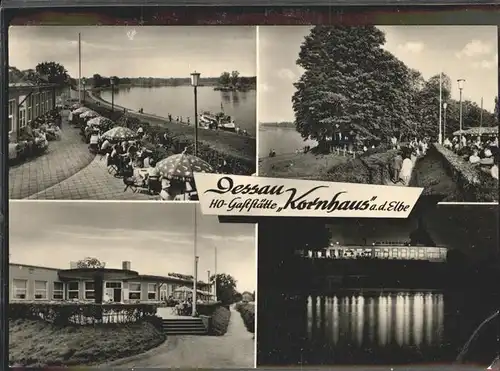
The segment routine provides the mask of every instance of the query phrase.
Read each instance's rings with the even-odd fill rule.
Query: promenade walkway
[[[227,333],[223,336],[216,337],[212,336],[170,336],[164,344],[141,355],[124,359],[101,366],[103,367],[117,366],[128,368],[150,367],[173,368],[253,368],[255,351],[253,335],[246,330],[240,314],[231,308],[231,318]]]
[[[77,173],[91,163],[95,156],[89,153],[87,144],[83,143],[77,129],[68,124],[67,118],[69,111],[63,111],[62,116],[62,131],[60,141],[50,141],[47,152],[35,158],[9,168],[9,199],[21,199],[29,197],[41,192],[61,182]]]

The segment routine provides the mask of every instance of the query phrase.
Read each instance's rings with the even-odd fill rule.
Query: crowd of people
[[[146,192],[152,195],[157,195],[163,200],[197,200],[198,196],[194,182],[192,171],[182,174],[173,175],[165,174],[164,167],[160,162],[176,154],[191,159],[186,163],[191,165],[193,156],[189,154],[192,150],[193,145],[190,141],[173,137],[168,130],[152,126],[126,114],[115,123],[108,119],[104,119],[96,124],[89,125],[90,121],[80,118],[80,114],[73,113],[75,124],[80,127],[82,137],[89,145],[89,150],[101,156],[106,160],[109,172],[115,176],[123,178],[123,182],[126,190]],[[233,173],[249,172],[245,169],[239,169],[234,163],[236,159],[227,160],[220,155],[215,159],[211,155],[205,162],[206,154],[213,155],[215,151],[198,144],[198,155],[204,159],[196,157],[195,162],[206,172]],[[113,138],[107,135],[107,130],[118,127],[128,131],[129,136]],[[77,109],[77,104],[72,108]]]
[[[443,143],[443,146],[454,152],[472,165],[476,166],[489,173],[494,179],[498,179],[498,159],[499,155],[498,142],[498,136],[475,136],[477,137],[463,135],[462,137],[456,136],[452,138],[446,138]]]
[[[14,140],[9,134],[9,161],[23,161],[40,155],[47,151],[49,145],[49,141],[61,140],[61,116],[58,110],[53,110],[31,121],[21,129],[17,136],[17,140]]]

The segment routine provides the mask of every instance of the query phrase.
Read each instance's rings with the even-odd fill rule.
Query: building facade
[[[103,293],[102,302],[130,303],[145,302],[155,302],[166,301],[178,289],[184,287],[193,288],[193,281],[181,279],[176,277],[166,276],[141,275],[131,270],[129,262],[123,262],[122,269],[111,269],[77,268],[73,265],[70,269],[62,269],[11,263],[9,271],[10,295],[10,301],[83,301],[96,302],[96,293]],[[198,282],[197,287],[200,298],[210,300],[215,288],[213,284]],[[96,282],[102,282],[102,288],[96,288]],[[95,280],[96,273],[100,275],[102,280]]]
[[[57,100],[66,94],[65,89],[49,84],[38,85],[30,83],[13,83],[9,84],[8,117],[9,136],[13,142],[17,141],[19,131],[23,128],[27,126],[29,122],[41,116],[55,108]]]

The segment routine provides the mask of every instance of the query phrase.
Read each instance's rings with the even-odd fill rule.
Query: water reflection
[[[431,346],[442,343],[444,311],[443,295],[436,293],[401,293],[399,294],[381,294],[377,296],[366,297],[361,295],[351,296],[315,297],[309,296],[307,300],[307,334],[310,341],[317,340],[318,336],[329,340],[335,345],[342,343],[356,344],[358,347],[363,346],[377,345],[381,347],[396,344],[401,347],[426,345]]]

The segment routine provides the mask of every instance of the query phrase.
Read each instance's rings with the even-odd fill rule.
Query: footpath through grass
[[[90,326],[69,326],[61,327],[55,326],[42,320],[35,320],[20,319],[9,321],[9,362],[11,366],[36,367],[93,365],[114,360],[141,353],[158,346],[165,341],[165,335],[149,322],[145,321],[131,324],[114,324]]]

